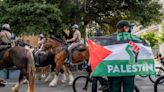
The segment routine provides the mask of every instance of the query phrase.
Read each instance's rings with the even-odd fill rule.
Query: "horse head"
[[[46,38],[46,40],[43,47],[43,50],[46,50],[52,48],[53,49],[59,46],[64,46],[65,45],[64,41],[61,40],[55,37],[51,38]]]

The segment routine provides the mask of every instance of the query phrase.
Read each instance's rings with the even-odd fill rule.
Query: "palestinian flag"
[[[152,51],[148,44],[145,41],[138,37],[134,35],[125,32],[123,33],[119,33],[111,36],[107,36],[99,37],[92,38],[92,40],[88,40],[89,51],[90,57],[89,61],[91,64],[92,72],[93,70],[92,76],[122,76],[141,75],[154,75],[155,73],[154,59]]]

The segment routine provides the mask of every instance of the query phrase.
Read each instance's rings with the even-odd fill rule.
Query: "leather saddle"
[[[87,48],[85,44],[79,44],[77,45],[73,48],[69,50],[67,48],[68,55],[67,59],[69,59],[64,63],[68,63],[72,62],[72,53],[75,49],[76,50],[80,52],[85,51]]]
[[[86,46],[85,44],[77,44],[79,45],[75,46],[74,50],[75,49],[79,51],[85,51],[87,47]]]
[[[5,49],[11,48],[11,43],[4,43],[4,42],[0,40],[0,51],[7,50]]]
[[[2,60],[5,53],[8,48],[4,48],[6,49],[1,49],[0,52],[0,60]]]
[[[38,52],[38,49],[35,49],[33,52],[34,59],[35,61],[35,65],[38,66],[39,65],[40,67],[41,61],[41,56],[43,56],[43,53]],[[44,59],[47,59],[48,55],[48,51],[47,50],[45,55],[44,53]],[[43,58],[42,57],[42,59],[43,59]]]

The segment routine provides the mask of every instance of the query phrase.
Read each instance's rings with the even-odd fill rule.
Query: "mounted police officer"
[[[0,49],[2,49],[6,48],[11,47],[11,38],[12,36],[10,32],[11,28],[10,30],[10,25],[8,24],[3,24],[2,27],[2,29],[0,33],[0,46],[1,44]]]
[[[39,66],[40,65],[39,54],[45,54],[44,50],[43,52],[42,49],[44,44],[46,40],[45,36],[42,34],[40,34],[38,39],[38,43],[39,47],[38,46],[39,49],[36,53],[35,51],[36,59],[36,65]]]
[[[66,42],[71,44],[70,45],[68,48],[69,56],[69,60],[67,60],[67,63],[70,63],[72,59],[72,48],[73,48],[79,44],[80,43],[81,35],[80,31],[79,30],[79,26],[76,24],[75,24],[72,26],[73,36],[71,39],[67,39]]]

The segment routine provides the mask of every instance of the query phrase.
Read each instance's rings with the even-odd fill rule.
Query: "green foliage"
[[[153,32],[152,32],[142,35],[143,38],[150,42],[151,47],[153,47],[157,46],[162,43],[164,42],[164,23],[162,23],[162,32],[157,33]]]
[[[141,37],[149,42],[151,47],[154,47],[160,44],[159,38],[158,34],[157,34],[154,32],[148,32],[150,33],[143,34]]]
[[[105,28],[107,31],[115,28],[116,23],[121,19],[126,19],[131,21],[135,23],[135,22],[139,22],[140,24],[144,26],[148,26],[154,23],[159,23],[161,20],[162,13],[159,11],[161,9],[161,5],[158,2],[158,0],[125,0],[125,2],[129,5],[127,6],[121,6],[121,5],[124,0],[75,0],[77,1],[81,1],[83,3],[81,4],[77,4],[79,5],[75,6],[77,9],[77,12],[75,12],[74,16],[76,16],[76,21],[80,22],[81,20],[82,22],[81,17],[84,16],[85,18],[85,24],[89,23],[89,22],[94,20],[95,21],[104,27],[107,27],[103,25],[107,23],[109,27]],[[86,8],[85,5],[85,1],[86,1]],[[78,6],[80,8],[77,8]],[[114,29],[113,31],[115,31]],[[111,29],[108,29],[109,28]]]
[[[162,23],[162,31],[159,35],[160,42],[163,43],[164,41],[164,23]]]
[[[111,33],[115,31],[115,26],[117,22],[121,19],[125,19],[129,20],[133,22],[138,22],[144,26],[146,26],[150,25],[154,23],[159,23],[161,20],[162,15],[159,10],[161,9],[161,5],[158,2],[158,0],[125,0],[125,2],[129,5],[127,6],[121,6],[121,5],[124,0],[3,0],[3,4],[0,3],[0,23],[8,22],[11,24],[12,30],[13,32],[17,34],[28,33],[37,33],[42,32],[46,33],[49,31],[54,31],[55,34],[58,34],[63,28],[63,26],[67,27],[74,23],[81,24],[82,21],[84,21],[85,25],[91,22],[91,21],[95,21],[100,24],[103,30],[108,31]],[[83,17],[85,18],[82,20],[82,16]]]
[[[74,21],[74,24],[76,20],[74,19],[80,19],[80,16],[79,16],[75,14],[79,14],[77,13],[82,11],[78,11],[75,1],[74,3],[73,0],[55,0],[57,1],[61,1],[57,3],[58,7],[61,11],[63,15],[62,18],[62,19],[65,24],[70,26],[70,23],[71,25]],[[79,20],[78,22],[80,22]],[[76,18],[77,17],[79,18]]]
[[[11,26],[12,32],[16,34],[31,34],[46,33],[50,31],[55,31],[54,33],[58,34],[62,28],[63,25],[61,17],[62,15],[61,11],[58,9],[56,5],[49,4],[35,3],[26,3],[22,4],[18,4],[8,7],[7,7],[3,5],[0,6],[3,13],[0,13],[2,17],[0,18],[0,22],[1,24],[5,23],[9,23]],[[29,1],[27,0],[18,0],[21,1]],[[10,1],[9,5],[11,3]],[[4,3],[7,4],[9,3]],[[7,0],[9,1],[11,0]],[[14,1],[13,2],[14,4]]]

